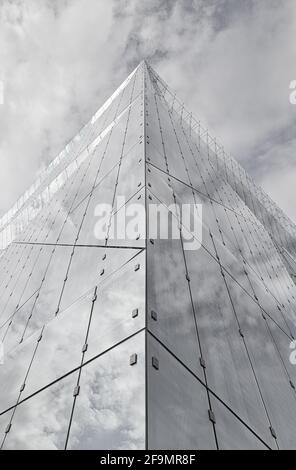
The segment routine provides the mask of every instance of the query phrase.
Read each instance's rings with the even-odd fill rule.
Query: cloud
[[[3,0],[0,6],[0,79],[4,81],[5,103],[0,108],[0,180],[1,192],[0,213],[8,209],[16,199],[35,179],[39,169],[48,164],[137,64],[146,57],[161,75],[195,114],[208,124],[228,148],[281,205],[296,221],[296,212],[291,206],[293,188],[290,180],[283,179],[274,187],[275,176],[269,175],[270,169],[291,175],[294,171],[293,154],[289,155],[285,132],[294,124],[296,108],[289,103],[289,82],[295,78],[296,45],[293,40],[296,20],[296,6],[292,0],[235,1],[165,0],[147,0],[139,2],[132,0],[66,0],[62,1],[34,0]]]

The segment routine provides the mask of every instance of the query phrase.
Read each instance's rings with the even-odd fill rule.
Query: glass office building
[[[0,447],[5,449],[296,449],[296,366],[289,360],[294,347],[296,299],[296,228],[288,218],[187,110],[165,83],[146,62],[142,62],[57,158],[39,176],[38,180],[0,221],[0,338],[3,344],[3,363],[0,367]],[[179,237],[151,236],[149,225],[154,223],[148,215],[153,204],[179,232]],[[195,232],[172,207],[202,204],[202,231]],[[123,236],[119,220],[130,221],[136,207],[139,222],[133,229],[134,237]],[[105,236],[101,236],[98,227],[103,204],[112,209],[105,212]],[[196,249],[188,249],[189,239],[196,242]]]

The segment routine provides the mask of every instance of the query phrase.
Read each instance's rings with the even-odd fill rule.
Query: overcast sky
[[[0,216],[6,211],[34,180],[39,170],[52,160],[142,59],[146,58],[195,115],[203,121],[292,219],[296,220],[295,188],[296,174],[296,143],[295,130],[296,106],[289,102],[289,84],[296,76],[296,0],[0,0],[0,78],[4,85],[4,102],[0,107]]]

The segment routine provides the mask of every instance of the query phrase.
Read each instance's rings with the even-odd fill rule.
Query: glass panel
[[[77,398],[71,428],[68,449],[139,449],[145,449],[145,333],[143,332],[124,342],[115,348],[82,368],[80,383],[80,393]],[[136,353],[137,361],[134,365],[130,365],[130,357]]]
[[[66,282],[63,291],[59,310],[62,311],[87,292],[93,290],[96,284],[100,283],[104,278],[116,270],[126,262],[135,256],[139,250],[127,249],[109,248],[87,247],[76,247],[72,259],[68,274],[65,273]]]
[[[213,390],[240,416],[262,436],[269,444],[274,445],[269,430],[269,424],[249,359],[248,354],[239,332],[240,326],[236,318],[219,265],[202,247],[197,251],[189,251],[185,252],[194,306],[196,314],[198,330],[202,353],[206,366],[206,374],[209,387]]]
[[[219,450],[266,450],[270,448],[254,434],[230,412],[224,405],[211,395],[211,402],[215,417],[216,422],[215,426],[218,442]]]
[[[208,415],[209,404],[205,387],[193,376],[168,352],[153,338],[149,334],[148,339],[147,368],[148,367],[148,449],[216,449],[214,431]],[[152,364],[152,358],[158,360],[158,370]]]
[[[157,106],[164,145],[168,163],[169,172],[180,180],[188,184],[189,184],[188,174],[187,174],[183,158],[177,141],[174,127],[178,125],[174,120],[169,114],[168,111],[159,100],[157,96],[156,97],[158,103]]]
[[[82,357],[82,349],[85,342],[92,304],[92,295],[89,295],[78,301],[65,311],[60,313],[55,319],[46,324],[42,333],[42,338],[38,345],[28,376],[22,398],[29,396],[33,393],[57,379],[80,365]]]
[[[85,356],[88,359],[100,353],[125,338],[139,330],[145,326],[145,253],[142,253],[137,256],[125,264],[117,271],[113,274],[109,275],[104,281],[99,284],[97,291],[97,299],[94,304],[87,341],[88,345],[88,349]],[[140,264],[140,269],[135,271],[135,264]]]
[[[193,370],[201,375],[202,371],[199,362],[200,354],[194,315],[187,278],[182,246],[180,239],[173,239],[170,236],[168,240],[156,238],[153,242],[149,241],[147,247],[147,283],[148,289],[147,293],[148,307],[148,328],[162,341],[183,361]],[[168,212],[165,206],[161,205],[160,208],[162,212],[162,221],[165,216],[168,222]],[[159,202],[154,198],[152,198],[151,204]],[[157,317],[152,313],[155,312]]]
[[[17,406],[12,421],[12,426],[4,441],[3,450],[59,450],[64,449],[71,413],[73,397],[73,392],[77,378],[77,372],[51,386],[33,397]]]
[[[149,90],[147,91],[146,98],[146,109],[147,131],[147,135],[149,135],[149,139],[147,139],[147,144],[146,148],[148,161],[150,160],[156,167],[160,168],[165,171],[167,171],[166,161],[164,156],[163,151],[162,139],[157,110],[154,97]]]
[[[286,334],[292,336],[295,332],[295,323],[293,322],[288,310],[286,309],[284,305],[280,304],[267,289],[264,289],[263,286],[256,282],[254,278],[251,278],[251,282],[259,304],[266,313],[266,315],[271,317],[277,324]]]
[[[127,202],[140,188],[144,186],[145,181],[144,166],[144,146],[137,143],[131,149],[127,154],[125,154],[122,160],[115,196],[118,197],[125,197]],[[142,128],[140,131],[142,132]]]
[[[132,146],[139,142],[140,131],[139,120],[141,109],[141,103],[138,99],[125,113],[119,120],[111,131],[107,141],[99,171],[98,178],[102,178],[117,164],[118,164],[122,156],[128,153]]]
[[[119,198],[116,202],[117,206],[114,207],[114,211],[109,220],[108,240],[107,245],[112,246],[140,247],[145,248],[146,228],[146,222],[145,199],[146,192],[145,188],[142,188],[124,204],[126,198]],[[101,237],[104,237],[103,232]]]
[[[43,279],[46,273],[46,270],[52,256],[53,247],[43,246],[34,247],[34,249],[27,260],[24,265],[24,269],[21,269],[11,293],[9,302],[7,305],[7,309],[3,309],[2,314],[3,314],[1,320],[3,321],[7,319],[35,293],[40,287]]]
[[[4,434],[6,428],[8,423],[9,423],[10,414],[8,411],[7,413],[0,416],[0,438],[1,440],[2,441]],[[1,446],[1,441],[0,443]]]
[[[40,284],[40,279],[36,283],[36,277],[32,274],[36,269],[41,274],[44,268],[45,259],[43,250],[40,247],[26,246],[24,254],[15,269],[7,280],[6,284],[3,288],[0,300],[0,320],[2,324],[18,307],[20,301],[20,305],[36,291]]]
[[[167,174],[160,171],[152,165],[148,164],[147,167],[149,170],[147,173],[147,184],[151,193],[155,196],[164,204],[168,207],[174,203],[173,192],[173,188],[174,180],[167,175]]]
[[[60,244],[70,245],[74,245],[80,229],[84,215],[85,214],[88,202],[88,197],[87,197],[81,201],[79,205],[75,207],[75,210],[73,210],[68,214],[64,224],[63,229],[57,241]]]
[[[29,313],[24,331],[21,339],[25,339],[28,337],[47,322],[54,318],[62,289],[66,271],[71,258],[71,247],[61,247],[55,246],[52,251],[52,255],[48,263],[38,294],[35,303]]]
[[[145,146],[139,144],[143,142],[143,129],[141,124],[143,124],[142,111],[143,113],[143,97],[139,96],[133,103],[127,112],[128,118],[127,126],[125,134],[122,145],[122,148],[119,154],[121,158],[125,155],[137,144],[142,148]]]
[[[4,364],[0,366],[0,412],[4,411],[8,408],[16,404],[20,393],[20,390],[26,379],[26,376],[30,366],[37,344],[37,340],[40,334],[40,331],[32,340],[23,344],[18,346],[7,355],[4,349]]]
[[[24,332],[32,311],[36,303],[36,299],[37,293],[36,293],[21,307],[12,314],[6,321],[2,326],[0,330],[6,353],[8,353],[21,342],[21,338],[23,338]]]
[[[233,303],[240,322],[240,328],[244,335],[244,340],[249,353],[270,420],[272,426],[275,430],[280,449],[296,448],[296,438],[294,433],[296,418],[296,409],[295,404],[296,396],[290,385],[286,374],[264,320],[260,309],[228,276],[226,277]]]
[[[96,232],[96,225],[105,217],[106,205],[112,207],[112,203],[115,189],[116,177],[117,179],[118,166],[116,166],[99,184],[94,190],[89,201],[87,201],[86,212],[79,235],[77,243],[79,245],[105,245],[105,238],[99,238]],[[79,205],[78,207],[74,212],[74,217],[77,210],[81,210]],[[70,213],[71,218],[73,213]],[[102,205],[102,208],[99,206]]]
[[[296,367],[292,360],[293,356],[294,347],[295,343],[279,328],[277,326],[274,322],[270,320],[266,317],[267,326],[272,339],[274,343],[280,359],[286,372],[289,382],[291,381],[296,388]]]

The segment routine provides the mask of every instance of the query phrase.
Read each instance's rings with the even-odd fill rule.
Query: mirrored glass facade
[[[296,227],[278,207],[186,109],[167,85],[146,62],[142,62],[7,214],[0,221],[0,337],[4,353],[0,371],[0,449],[296,449],[296,367],[291,360],[296,332]],[[201,228],[196,231],[175,207],[202,207]],[[158,217],[176,236],[152,234],[153,224],[158,231]]]

